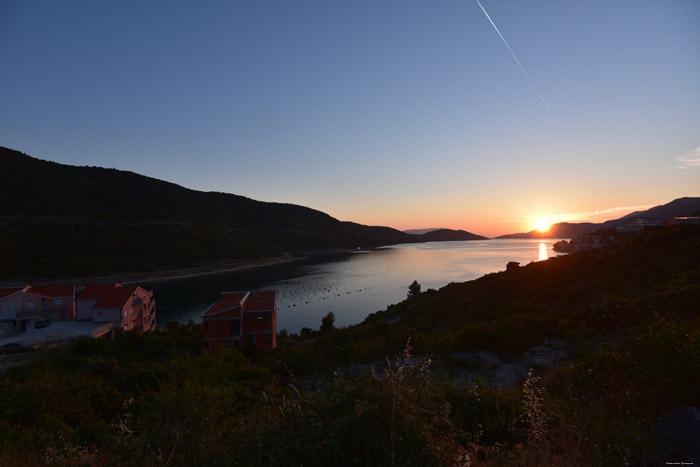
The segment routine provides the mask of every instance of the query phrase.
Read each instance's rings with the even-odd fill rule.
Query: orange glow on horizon
[[[552,226],[554,222],[549,219],[542,218],[538,218],[538,219],[533,220],[533,225],[534,229],[544,233],[544,232],[548,231],[551,226]]]

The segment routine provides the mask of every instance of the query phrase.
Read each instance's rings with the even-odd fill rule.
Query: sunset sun
[[[533,221],[533,225],[535,229],[541,232],[546,232],[551,227],[553,223],[551,220],[545,219],[537,219]]]

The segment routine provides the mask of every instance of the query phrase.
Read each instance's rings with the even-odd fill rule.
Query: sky
[[[112,167],[170,181],[192,189],[233,193],[255,199],[298,204],[321,210],[341,220],[406,229],[445,227],[491,236],[530,230],[542,221],[603,221],[686,196],[700,196],[700,2],[696,0],[479,0],[409,0],[121,1],[117,2],[0,0],[0,145],[64,164]]]

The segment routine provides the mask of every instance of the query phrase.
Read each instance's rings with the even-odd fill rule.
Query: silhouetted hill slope
[[[322,212],[296,205],[262,202],[232,194],[191,190],[172,183],[125,171],[95,167],[78,167],[40,160],[3,147],[0,151],[3,170],[1,175],[0,194],[3,200],[0,215],[12,215],[53,216],[88,219],[93,221],[120,222],[127,220],[134,222],[176,221],[207,225],[261,230],[274,229],[334,229],[341,228],[362,229],[359,224],[343,223]],[[390,229],[394,232],[402,236],[401,232]]]
[[[424,241],[454,241],[477,240],[485,240],[488,238],[462,230],[442,229],[438,229],[422,234],[421,237]]]
[[[434,234],[429,238],[408,234],[391,228],[340,221],[322,212],[299,205],[258,201],[234,194],[198,191],[131,172],[97,167],[79,167],[41,160],[7,148],[0,148],[0,240],[4,248],[0,251],[0,278],[30,278],[117,272],[140,272],[166,267],[179,267],[242,259],[276,256],[288,251],[316,248],[354,248],[447,239]]]
[[[584,233],[592,232],[597,230],[602,227],[596,227],[603,224],[585,223],[568,223],[565,222],[552,225],[545,233],[538,230],[534,230],[526,233],[519,233],[504,235],[497,237],[499,239],[524,238],[569,238],[578,236]]]
[[[404,230],[404,232],[409,234],[420,235],[433,231],[438,230],[442,230],[442,228],[427,228],[423,229],[412,229]]]
[[[672,201],[666,204],[654,207],[644,211],[633,212],[619,219],[604,222],[601,228],[608,228],[619,227],[640,222],[662,223],[675,217],[691,216],[700,211],[700,197],[684,197]]]
[[[647,229],[618,244],[549,259],[434,290],[429,289],[371,315],[362,324],[292,335],[278,333],[278,348],[261,354],[252,345],[203,355],[201,324],[170,322],[162,331],[147,333],[117,332],[113,339],[78,338],[59,348],[46,348],[27,357],[3,357],[0,372],[0,424],[8,434],[0,440],[1,465],[44,465],[48,463],[103,465],[117,458],[120,465],[357,465],[470,465],[495,466],[566,465],[596,466],[693,464],[697,443],[693,436],[695,408],[700,407],[700,326],[697,303],[700,299],[700,226],[680,225]],[[510,377],[510,385],[500,385],[501,376]],[[503,361],[483,351],[497,352]],[[521,381],[508,376],[523,373]]]
[[[450,284],[436,291],[430,289],[367,317],[363,323],[324,334],[318,332],[310,345],[306,339],[286,354],[276,354],[297,375],[301,369],[326,369],[329,373],[340,368],[361,368],[361,363],[381,361],[386,355],[397,355],[409,339],[414,356],[429,356],[432,362],[441,362],[444,373],[460,377],[460,391],[465,392],[467,377],[481,388],[479,369],[497,378],[508,378],[518,371],[539,375],[546,389],[540,393],[548,414],[579,431],[582,443],[571,442],[570,431],[564,430],[551,437],[552,450],[571,460],[562,453],[587,452],[581,465],[658,465],[670,455],[661,451],[653,429],[668,411],[681,407],[700,407],[700,366],[696,357],[700,352],[698,305],[700,298],[700,225],[672,225],[649,228],[617,243],[512,268],[467,282]],[[497,416],[504,414],[502,398],[486,415],[477,416],[474,420],[486,420],[483,431],[495,433]],[[523,450],[513,449],[514,457],[487,465],[522,465]],[[688,429],[680,424],[670,432],[679,437]],[[501,365],[484,350],[497,355],[507,364]],[[508,415],[501,428],[516,418]],[[429,385],[431,393],[440,385]],[[532,447],[541,452],[542,443]],[[502,436],[491,438],[501,443]],[[562,465],[578,464],[564,461]]]
[[[552,225],[548,231],[542,232],[537,230],[500,236],[499,239],[518,238],[573,238],[602,229],[621,228],[642,223],[662,223],[675,217],[697,216],[700,211],[700,197],[683,197],[662,205],[651,208],[645,211],[639,211],[631,213],[621,218],[600,223],[571,223],[563,222]]]

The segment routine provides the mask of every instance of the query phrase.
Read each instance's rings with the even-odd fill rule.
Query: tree
[[[519,262],[511,261],[512,262],[508,262],[506,266],[506,270],[508,271],[517,270],[515,269],[519,268],[520,264]]]
[[[421,285],[416,281],[418,280],[414,280],[412,284],[409,287],[408,299],[409,298],[413,298],[418,296],[421,292]]]
[[[334,323],[335,319],[335,315],[331,310],[323,319],[322,317],[322,322],[320,330],[321,333],[327,333],[333,331],[335,328]]]

